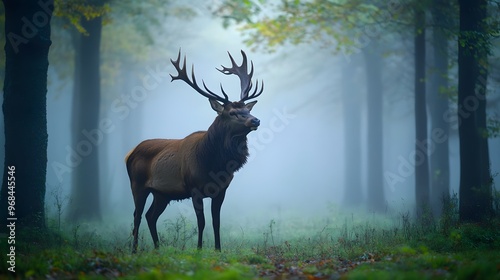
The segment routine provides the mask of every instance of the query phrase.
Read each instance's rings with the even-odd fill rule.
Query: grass
[[[414,219],[407,213],[400,213],[391,218],[371,214],[368,218],[352,214],[332,218],[271,220],[266,224],[252,230],[227,227],[222,228],[222,252],[214,252],[211,236],[205,238],[205,248],[200,251],[196,249],[196,230],[194,221],[182,217],[160,224],[162,246],[157,250],[152,249],[149,233],[144,229],[141,233],[140,245],[138,254],[130,254],[131,237],[122,228],[95,230],[93,226],[84,224],[67,229],[58,228],[47,233],[21,231],[16,239],[16,275],[8,273],[6,264],[0,267],[0,278],[105,279],[111,278],[140,279],[253,279],[257,278],[290,279],[500,279],[500,220],[492,220],[487,224],[458,224],[455,217],[447,214],[439,221],[426,217]],[[6,241],[2,236],[0,252],[7,252]],[[7,263],[6,254],[1,253],[0,262]]]

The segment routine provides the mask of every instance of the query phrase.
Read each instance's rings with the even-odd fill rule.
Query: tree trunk
[[[459,217],[462,222],[479,222],[487,218],[491,214],[492,202],[491,176],[489,169],[488,144],[481,129],[485,127],[486,113],[486,83],[487,71],[479,66],[486,65],[489,46],[489,40],[485,25],[487,0],[472,1],[460,0],[460,27],[458,60],[459,68],[458,103],[458,109],[460,149],[460,188]],[[480,34],[485,36],[476,36]]]
[[[448,97],[444,91],[448,88],[448,40],[444,30],[450,26],[448,16],[450,9],[448,0],[434,0],[432,10],[434,23],[433,34],[433,57],[434,65],[430,79],[430,91],[428,95],[428,103],[431,121],[431,140],[432,149],[430,154],[431,196],[431,203],[435,217],[441,216],[442,212],[443,202],[448,200],[450,196],[450,190],[449,143],[449,124],[443,114],[449,110]],[[438,136],[443,134],[445,137]]]
[[[16,230],[25,227],[45,229],[45,216],[44,205],[46,185],[47,149],[48,142],[46,105],[47,85],[48,54],[51,43],[50,36],[51,32],[50,24],[53,8],[53,1],[36,1],[4,0],[6,45],[5,44],[6,60],[3,109],[5,132],[5,164],[1,195],[1,202],[2,224],[9,218],[16,218]],[[15,209],[8,211],[8,202],[13,201],[11,197],[15,199]],[[4,231],[7,227],[3,226],[1,230]]]
[[[383,173],[383,128],[382,123],[383,101],[382,76],[382,56],[376,43],[372,42],[369,46],[363,49],[363,54],[365,59],[366,67],[367,95],[368,111],[367,115],[368,119],[367,124],[367,137],[368,141],[367,158],[368,163],[367,172],[368,184],[368,206],[370,211],[378,212],[382,212],[386,210],[385,199]]]
[[[352,54],[350,61],[346,61],[342,69],[342,94],[343,108],[344,130],[344,155],[345,159],[344,172],[344,176],[345,180],[344,185],[344,199],[343,203],[347,206],[359,206],[363,201],[363,195],[361,177],[361,133],[360,126],[361,128],[360,89],[357,85],[356,78],[356,65],[357,61],[353,61],[358,57]]]
[[[416,205],[416,210],[417,216],[421,216],[429,205],[429,167],[428,158],[429,152],[427,148],[428,139],[427,134],[427,120],[426,103],[425,80],[425,59],[426,55],[425,38],[425,11],[416,7],[415,14],[415,61],[415,125],[416,131],[415,154],[415,183]]]
[[[98,17],[90,20],[83,20],[82,25],[89,34],[75,33],[75,71],[72,116],[72,147],[74,155],[79,161],[72,174],[72,188],[68,220],[75,222],[86,220],[97,220],[101,219],[100,202],[99,171],[99,156],[98,149],[103,140],[104,135],[99,129],[100,91],[100,46],[102,23],[102,18]]]

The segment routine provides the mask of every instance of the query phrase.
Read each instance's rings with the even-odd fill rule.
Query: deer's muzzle
[[[249,120],[249,122],[248,126],[249,126],[251,130],[256,130],[257,128],[260,124],[260,120],[256,118],[253,118]]]

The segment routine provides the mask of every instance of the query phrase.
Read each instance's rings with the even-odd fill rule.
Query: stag
[[[263,82],[259,88],[258,80],[252,92],[253,61],[251,64],[251,69],[248,74],[246,54],[242,51],[243,63],[238,66],[229,52],[228,54],[232,64],[230,68],[224,66],[220,69],[216,69],[226,75],[234,74],[240,79],[241,91],[239,101],[231,102],[221,84],[222,97],[209,90],[202,80],[203,90],[196,82],[193,64],[190,79],[186,70],[186,56],[181,66],[181,53],[180,50],[176,60],[170,60],[177,71],[177,76],[170,75],[173,80],[182,80],[204,97],[208,98],[210,104],[213,110],[217,112],[217,116],[207,131],[201,131],[195,132],[182,139],[155,139],[145,140],[128,153],[125,159],[135,205],[133,235],[133,252],[137,252],[139,227],[147,198],[151,192],[154,200],[145,215],[155,248],[159,247],[158,237],[156,224],[159,217],[164,211],[170,201],[191,198],[196,213],[198,230],[198,249],[202,249],[202,239],[205,222],[203,207],[203,198],[212,198],[211,208],[216,250],[220,251],[220,212],[227,188],[233,178],[233,174],[245,164],[249,155],[247,145],[247,134],[258,128],[260,121],[250,113],[257,101],[244,103],[259,96],[263,91]]]

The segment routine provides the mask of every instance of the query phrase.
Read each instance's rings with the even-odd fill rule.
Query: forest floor
[[[144,229],[141,233],[140,245],[138,254],[130,254],[130,237],[113,231],[101,232],[84,230],[81,226],[55,234],[23,233],[16,241],[16,275],[9,272],[7,239],[3,236],[0,245],[0,279],[100,279],[117,278],[140,279],[450,279],[500,279],[500,221],[494,220],[484,224],[459,224],[445,219],[438,222],[428,220],[411,221],[408,214],[400,214],[398,222],[376,221],[372,218],[356,219],[345,216],[340,224],[329,221],[290,221],[284,222],[272,220],[266,225],[251,232],[244,233],[241,229],[222,228],[222,252],[214,252],[213,239],[209,236],[205,239],[203,251],[195,248],[196,230],[193,222],[183,217],[165,223],[164,227],[160,227],[162,246],[157,251],[151,248],[149,232]],[[205,231],[212,231],[208,225]]]

